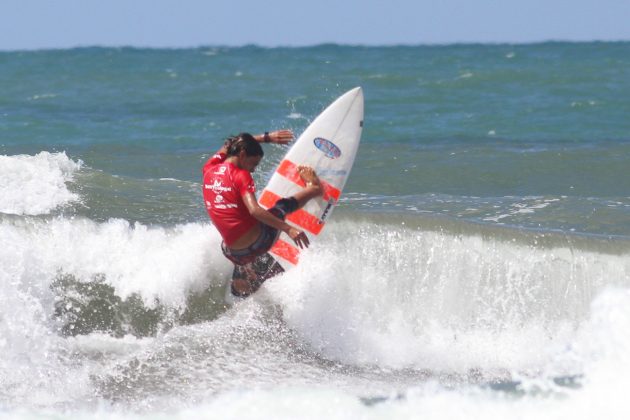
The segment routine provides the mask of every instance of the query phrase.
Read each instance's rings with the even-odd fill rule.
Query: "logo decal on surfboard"
[[[316,147],[325,154],[327,158],[334,159],[341,157],[341,150],[335,144],[330,141],[323,138],[316,137],[313,142]]]
[[[319,224],[323,224],[328,216],[331,209],[335,202],[332,198],[330,199],[329,199],[326,207],[321,217],[318,222]]]

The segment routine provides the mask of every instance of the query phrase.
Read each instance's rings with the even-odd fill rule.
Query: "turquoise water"
[[[366,125],[356,167],[347,191],[380,199],[366,201],[364,206],[389,207],[385,203],[402,197],[416,207],[427,207],[433,212],[449,212],[460,218],[492,223],[497,216],[505,224],[597,234],[630,235],[628,161],[630,154],[630,105],[626,99],[630,88],[629,43],[551,44],[525,45],[359,48],[330,45],[308,48],[206,48],[186,50],[89,49],[1,53],[0,152],[6,155],[64,150],[71,159],[83,161],[92,178],[84,183],[84,202],[109,193],[98,184],[113,182],[111,176],[126,177],[151,191],[146,198],[149,211],[129,213],[138,201],[134,193],[103,198],[108,210],[96,206],[87,217],[123,217],[152,223],[197,221],[205,219],[194,188],[153,182],[162,177],[198,184],[199,167],[225,136],[240,131],[260,132],[287,126],[299,134],[321,109],[350,87],[363,86],[366,97]],[[527,207],[529,197],[558,200],[528,217],[513,218],[510,213],[520,197]],[[283,151],[275,148],[269,152],[271,162],[258,176],[261,184]],[[465,202],[470,212],[435,201],[435,196],[446,196],[448,202]],[[165,188],[172,205],[164,201]]]
[[[296,418],[282,407],[294,407],[305,418],[408,418],[412,414],[429,418],[502,417],[517,410],[532,418],[619,415],[608,407],[627,377],[629,340],[622,334],[630,324],[627,302],[630,270],[630,42],[380,47],[320,46],[304,48],[208,48],[163,50],[96,48],[0,53],[0,352],[0,418],[38,415],[128,417],[158,412],[166,417],[193,416]],[[200,167],[229,134],[289,128],[299,135],[316,115],[339,95],[361,85],[365,96],[365,125],[356,164],[329,227],[296,269],[267,284],[255,298],[229,309],[222,298],[231,268],[219,251],[220,240],[205,213],[201,195]],[[287,148],[270,144],[254,179],[262,187]],[[257,412],[242,416],[244,407],[259,407]]]

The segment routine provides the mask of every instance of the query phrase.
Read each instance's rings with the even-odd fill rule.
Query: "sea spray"
[[[466,372],[469,368],[501,373],[507,371],[535,371],[543,367],[570,339],[574,330],[588,317],[591,299],[609,285],[630,286],[630,265],[625,256],[609,255],[576,248],[569,244],[550,247],[528,245],[506,240],[409,229],[399,226],[345,222],[332,224],[323,243],[316,244],[296,269],[267,285],[283,306],[286,321],[315,348],[327,357],[346,363]]]
[[[218,246],[218,236],[209,225],[185,225],[167,229],[133,225],[121,220],[113,220],[100,224],[87,220],[56,217],[48,219],[18,219],[6,218],[0,222],[0,301],[2,309],[0,313],[0,344],[4,354],[0,370],[4,391],[17,401],[44,403],[39,393],[54,399],[62,389],[53,392],[54,382],[65,381],[87,387],[88,372],[80,367],[64,368],[69,363],[74,366],[65,336],[101,331],[117,336],[133,333],[141,336],[155,334],[159,329],[172,324],[171,314],[193,318],[200,316],[186,312],[186,306],[192,294],[204,292],[214,284],[221,290],[229,267],[220,254],[210,251]],[[224,308],[222,301],[216,302],[206,293],[207,317],[216,317]],[[153,310],[153,317],[147,317],[156,306],[166,308],[163,312]],[[161,312],[169,317],[155,319]],[[142,311],[146,312],[144,317],[137,314]]]
[[[82,166],[81,160],[75,161],[69,158],[64,152],[58,153],[51,153],[43,151],[35,155],[28,155],[0,156],[0,213],[23,215],[32,215],[47,214],[56,208],[74,201],[78,200],[79,196],[68,188],[67,183],[73,180],[75,174]]]

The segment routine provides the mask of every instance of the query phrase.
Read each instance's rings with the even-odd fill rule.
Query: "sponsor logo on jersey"
[[[223,186],[222,182],[218,180],[214,180],[213,184],[204,184],[204,188],[212,190],[215,194],[219,194],[223,192],[227,192],[232,191],[232,188]]]
[[[216,209],[225,209],[238,208],[238,204],[234,203],[225,203],[225,199],[222,195],[218,194],[215,198],[213,207]]]
[[[223,204],[216,204],[215,202],[214,207],[216,209],[226,209],[237,208],[238,206],[239,205],[231,203]]]

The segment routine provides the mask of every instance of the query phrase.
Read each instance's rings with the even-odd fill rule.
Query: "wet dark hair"
[[[263,156],[264,154],[263,150],[259,142],[249,133],[244,132],[234,136],[228,137],[225,142],[225,146],[227,147],[227,156],[237,156],[241,151],[245,151],[247,156]]]

